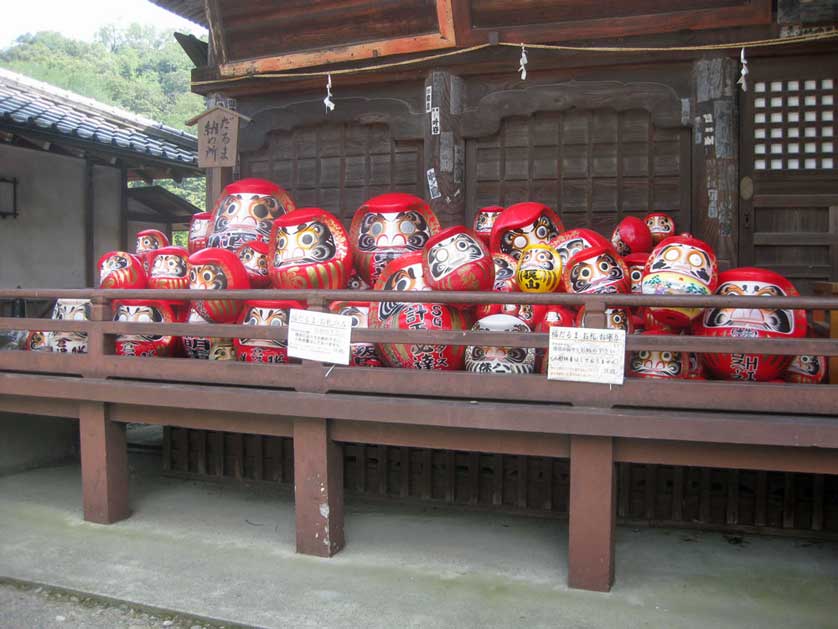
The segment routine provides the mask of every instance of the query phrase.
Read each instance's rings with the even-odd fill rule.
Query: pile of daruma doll
[[[738,268],[719,273],[715,254],[708,244],[687,234],[677,234],[673,219],[664,212],[622,219],[609,239],[589,229],[565,229],[557,212],[536,201],[479,209],[471,229],[459,225],[444,230],[426,202],[410,194],[388,193],[369,200],[356,211],[348,234],[337,217],[320,208],[297,208],[282,187],[261,179],[244,179],[226,187],[212,212],[195,215],[189,232],[189,250],[169,245],[163,233],[151,229],[138,234],[136,253],[113,251],[98,261],[102,288],[204,289],[219,290],[219,298],[184,302],[169,300],[116,300],[115,321],[239,323],[250,326],[287,325],[289,309],[307,307],[302,301],[237,301],[223,298],[223,290],[255,288],[298,289],[366,289],[408,291],[477,291],[597,294],[638,293],[643,294],[777,296],[798,294],[788,279],[763,268]],[[348,301],[331,303],[330,311],[352,317],[354,326],[411,330],[548,331],[550,326],[584,326],[584,311],[557,305],[500,305],[478,306],[433,303],[432,295],[417,295],[417,303]],[[691,334],[705,336],[797,338],[807,334],[805,310],[648,307],[607,309],[608,326],[646,335]],[[823,380],[827,365],[823,357],[734,354],[702,354],[644,350],[628,355],[626,375],[647,378],[773,380],[812,383]],[[532,348],[354,343],[351,365],[503,373],[546,372],[544,356]],[[290,362],[284,342],[246,338],[229,339],[186,336],[118,336],[115,350],[121,355],[148,356],[186,355],[195,358],[276,363]]]

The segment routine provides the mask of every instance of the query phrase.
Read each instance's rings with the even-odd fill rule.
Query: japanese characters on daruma
[[[348,234],[335,215],[321,208],[298,208],[284,190],[271,182],[249,178],[226,187],[211,213],[196,214],[190,227],[188,277],[181,274],[185,252],[168,246],[164,235],[150,231],[139,234],[137,255],[114,251],[100,259],[101,285],[108,288],[181,287],[185,281],[193,288],[341,288],[432,291],[437,290],[603,294],[635,292],[649,294],[713,294],[719,281],[715,254],[707,244],[687,234],[676,235],[674,219],[661,212],[622,218],[608,238],[591,229],[577,228],[565,231],[559,214],[545,204],[530,202],[480,208],[475,214],[472,230],[460,225],[444,230],[424,199],[405,193],[387,193],[370,199],[356,211]],[[420,302],[334,302],[329,311],[353,317],[353,325],[398,329],[462,329],[547,332],[552,325],[585,326],[585,309],[542,305],[443,305],[427,297]],[[710,356],[657,350],[628,354],[627,375],[643,377],[767,379],[761,374],[771,365],[770,379],[783,378],[790,382],[818,382],[827,364],[822,357]],[[351,365],[466,370],[499,373],[525,373],[544,370],[543,351],[507,347],[353,343]],[[715,334],[723,328],[732,336],[760,336],[752,321],[761,316],[772,323],[763,323],[764,333],[786,334],[783,321],[793,320],[798,331],[806,329],[792,316],[760,308],[716,325],[703,308],[653,308],[645,309],[607,308],[606,326],[652,336],[666,334]],[[257,326],[287,325],[289,308],[306,306],[300,302],[238,301],[220,298],[193,300],[189,309],[170,307],[176,320],[213,323],[236,322]],[[288,361],[284,341],[193,337],[183,337],[187,356],[269,362]],[[152,321],[167,320],[167,309],[121,300],[125,317]],[[770,283],[783,294],[794,294],[790,284],[775,276]],[[751,284],[738,284],[741,294],[749,294]],[[763,365],[762,371],[748,368],[756,361]],[[719,367],[719,360],[729,360],[729,368]]]

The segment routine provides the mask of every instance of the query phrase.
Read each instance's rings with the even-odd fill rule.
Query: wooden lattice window
[[[269,134],[267,144],[259,151],[242,155],[242,176],[269,178],[288,190],[298,207],[320,207],[336,214],[348,225],[355,211],[369,198],[386,192],[399,191],[424,196],[422,173],[422,142],[398,142],[392,139],[387,125],[363,125],[346,123],[322,125]]]
[[[689,132],[683,128],[663,129],[655,127],[648,112],[641,110],[619,111],[604,109],[541,113],[525,118],[505,118],[497,135],[468,141],[467,149],[468,197],[469,218],[480,207],[493,204],[507,205],[526,200],[540,201],[560,211],[566,227],[591,227],[608,234],[617,221],[625,215],[642,216],[653,210],[672,212],[680,230],[689,229],[690,191]]]
[[[827,171],[837,168],[835,135],[836,119],[837,82],[835,78],[807,79],[798,79],[759,81],[754,84],[753,107],[753,131],[754,171]]]

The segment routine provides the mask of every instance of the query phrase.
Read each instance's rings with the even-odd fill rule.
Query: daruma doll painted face
[[[212,212],[194,213],[190,222],[190,227],[188,237],[188,252],[191,254],[207,247],[209,234],[212,226]]]
[[[628,334],[632,334],[634,330],[634,323],[627,308],[605,308],[606,327],[609,329],[624,330]],[[587,327],[585,319],[586,309],[583,305],[577,314],[576,323],[576,327]]]
[[[189,288],[193,290],[233,290],[250,288],[245,269],[235,253],[219,248],[208,248],[191,255],[188,260],[189,270]],[[235,323],[242,309],[242,301],[222,299],[192,300],[192,306],[201,317],[212,323]]]
[[[818,384],[825,379],[827,372],[827,361],[824,356],[810,355],[801,355],[794,357],[783,375],[783,379],[789,382],[804,384]]]
[[[629,272],[631,288],[630,292],[638,294],[642,293],[642,280],[646,263],[649,257],[649,253],[632,253],[623,257],[624,262],[628,268]]]
[[[370,303],[366,302],[331,302],[330,307],[330,312],[344,316],[352,318],[352,328],[368,328]],[[382,366],[375,344],[367,342],[351,342],[350,366],[378,367]]]
[[[433,290],[445,290],[482,291],[491,290],[494,284],[494,264],[487,248],[475,233],[461,226],[454,226],[438,233],[429,240],[423,252],[423,267],[424,277]]]
[[[374,285],[387,264],[403,254],[422,250],[430,239],[440,231],[440,223],[426,202],[420,198],[413,195],[402,193],[387,193],[370,199],[356,211],[351,224],[350,235],[354,265],[363,280],[370,285]]]
[[[422,252],[415,252],[401,256],[389,264],[380,275],[374,290],[401,291],[431,291],[430,287],[425,280],[422,259]],[[370,327],[381,327],[381,324],[398,313],[397,312],[408,305],[400,302],[390,302],[383,301],[371,303],[369,318]]]
[[[569,260],[563,272],[562,287],[567,293],[602,294],[628,293],[630,289],[630,282],[627,268],[621,257],[608,245],[591,247],[580,251]]]
[[[148,287],[154,289],[185,289],[189,287],[188,268],[188,255],[186,250],[181,247],[171,246],[156,250],[149,256],[150,270],[148,281]]]
[[[527,246],[523,251],[518,263],[516,275],[517,283],[521,291],[539,293],[555,292],[559,289],[562,275],[562,262],[556,250],[549,245],[539,243]]]
[[[650,231],[654,244],[659,244],[662,240],[675,235],[675,223],[673,218],[669,214],[658,212],[647,214],[643,219]]]
[[[465,354],[465,368],[469,371],[479,373],[525,374],[533,373],[535,366],[535,348],[492,346],[467,346]],[[530,332],[529,326],[524,322],[516,317],[503,314],[493,314],[479,320],[470,328],[475,331],[512,332]]]
[[[606,247],[610,245],[609,241],[598,233],[593,230],[582,228],[568,230],[562,233],[553,239],[549,243],[558,253],[563,265],[566,266],[568,261],[575,255],[584,249],[596,246]]]
[[[504,207],[495,205],[481,208],[475,213],[473,224],[474,231],[487,247],[489,247],[491,234],[493,226],[499,215],[504,211]]]
[[[114,321],[123,322],[152,323],[175,323],[183,320],[183,315],[178,314],[181,310],[174,308],[172,302],[165,300],[122,300],[115,303]],[[179,337],[168,335],[142,334],[117,336],[115,342],[115,350],[118,355],[129,356],[169,356],[174,354],[179,344]]]
[[[123,251],[113,251],[105,254],[99,259],[98,264],[100,280],[100,287],[106,289],[141,289],[147,286],[147,277],[142,260],[139,256]]]
[[[730,308],[707,308],[695,327],[694,333],[701,336],[743,338],[803,338],[807,331],[805,310],[797,309],[736,307]],[[704,364],[714,377],[729,380],[743,380],[766,381],[780,378],[792,360],[793,356],[753,354],[705,354],[701,355]],[[798,292],[786,278],[769,270],[750,267],[727,270],[720,274],[716,294],[722,296],[749,297],[770,297],[797,296]]]
[[[167,236],[161,231],[153,229],[149,229],[137,232],[136,249],[136,254],[142,254],[147,253],[161,248],[169,246],[169,241]]]
[[[317,208],[304,208],[275,220],[269,246],[268,271],[274,288],[297,289],[307,288],[322,289],[344,289],[351,273],[351,256],[347,234],[337,217],[327,211]]]
[[[268,257],[269,245],[261,240],[253,240],[242,244],[236,251],[236,253],[245,269],[252,288],[264,288],[270,285],[270,278],[268,272]]]
[[[245,302],[239,320],[240,324],[251,326],[282,327],[288,324],[290,308],[305,309],[305,304],[296,301],[255,300]],[[276,364],[289,362],[287,351],[287,342],[279,340],[251,338],[233,338],[237,361],[245,362],[275,363]],[[254,329],[254,336],[259,334]]]
[[[718,283],[717,259],[712,249],[707,243],[685,234],[668,238],[657,245],[650,255],[645,266],[641,289],[643,295],[709,295],[714,292]],[[647,311],[660,323],[676,329],[685,328],[701,313],[702,308],[689,308],[650,306]]]
[[[637,253],[650,252],[654,245],[652,235],[645,221],[636,217],[631,216],[627,216],[616,226],[612,234],[611,243],[619,254],[623,256],[633,253]]]
[[[494,223],[490,240],[490,252],[495,253],[501,253],[509,255],[518,260],[526,247],[536,243],[547,244],[565,230],[557,213],[542,203],[526,202],[513,205],[505,209]]]
[[[278,185],[264,179],[248,178],[230,184],[224,188],[212,213],[212,224],[208,240],[208,247],[216,247],[234,251],[244,242],[258,238],[267,243],[275,219],[294,210],[296,206],[286,191]]]
[[[626,369],[627,375],[640,378],[665,379],[669,378],[682,379],[687,377],[689,359],[687,353],[665,350],[644,350],[631,352]],[[666,333],[658,330],[647,330],[641,334],[647,336],[653,336],[666,335]]]

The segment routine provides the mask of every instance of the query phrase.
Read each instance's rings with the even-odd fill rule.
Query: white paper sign
[[[296,309],[290,309],[288,340],[288,355],[297,358],[348,365],[350,360],[350,347],[352,318],[347,316]]]
[[[622,330],[581,328],[559,327],[550,327],[548,355],[548,379],[555,380],[612,384],[623,385],[624,378],[626,333]]]

